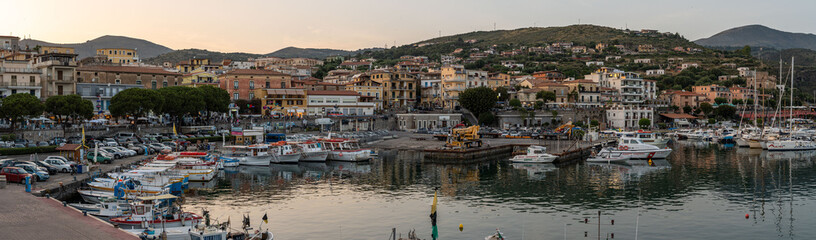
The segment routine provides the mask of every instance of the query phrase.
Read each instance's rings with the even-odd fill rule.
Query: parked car
[[[93,162],[109,164],[112,163],[113,159],[110,155],[100,152],[99,154],[95,156],[94,152],[90,151],[86,156],[87,159]]]
[[[112,138],[105,138],[104,141],[103,141],[106,146],[118,146],[118,144],[116,140]]]
[[[25,181],[25,177],[30,176],[32,175],[28,173],[28,172],[21,168],[17,167],[6,167],[1,170],[0,171],[0,175],[4,175],[6,177],[6,181],[9,182],[15,182],[24,183]]]
[[[71,164],[65,162],[59,159],[53,158],[49,159],[46,159],[42,161],[46,163],[57,168],[59,172],[68,173],[72,172],[74,168]]]
[[[66,139],[65,139],[61,137],[54,137],[48,142],[52,145],[61,145],[63,143],[67,143]]]
[[[135,152],[135,155],[140,155],[144,154],[145,150],[145,148],[143,147],[138,147],[137,144],[133,143],[130,143],[126,145],[126,147],[127,149]]]
[[[31,162],[33,163],[39,167],[43,168],[51,175],[57,174],[59,171],[59,169],[51,165],[41,161],[35,161]]]
[[[120,146],[116,146],[118,147],[112,147],[126,153],[126,156],[134,156],[138,153],[136,151]]]
[[[33,175],[34,181],[45,181],[49,179],[50,175],[44,170],[39,168],[35,165],[31,163],[18,163],[14,165],[14,167],[18,167],[23,169],[30,174]]]
[[[49,160],[54,159],[59,160],[74,167],[76,166],[76,163],[73,161],[69,160],[66,158],[62,156],[49,156],[45,158],[45,160]]]
[[[98,149],[101,153],[103,151],[111,155],[115,159],[119,159],[125,157],[125,153],[113,147],[102,147]]]
[[[43,147],[44,146],[49,146],[49,143],[45,141],[41,141],[37,143],[37,146]],[[59,144],[54,144],[57,145]]]
[[[152,143],[148,145],[152,147],[158,152],[164,150],[168,150],[172,151],[173,150],[169,147],[165,145],[158,143]]]

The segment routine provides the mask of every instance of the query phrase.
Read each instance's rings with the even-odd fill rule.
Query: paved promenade
[[[9,183],[5,189],[0,189],[0,239],[104,239],[139,239],[134,236],[116,228],[109,224],[88,216],[84,216],[81,212],[69,207],[65,207],[59,202],[52,199],[37,197],[24,191],[24,186],[16,183]]]

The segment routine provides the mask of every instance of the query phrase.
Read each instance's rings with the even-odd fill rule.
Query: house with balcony
[[[219,82],[219,87],[226,90],[230,94],[232,101],[241,99],[245,100],[249,100],[260,97],[255,95],[255,89],[282,89],[293,88],[292,83],[292,76],[277,71],[260,69],[233,69],[218,76]]]
[[[37,68],[41,74],[41,98],[45,99],[51,96],[62,95],[68,95],[75,94],[76,86],[76,82],[77,54],[71,53],[50,52],[37,55],[34,59],[34,68]],[[63,49],[51,51],[68,51]]]
[[[607,122],[606,124],[608,128],[629,130],[640,129],[639,123],[640,119],[649,119],[651,124],[647,127],[651,128],[655,123],[654,112],[654,108],[649,106],[621,104],[617,104],[606,109],[606,118]]]
[[[710,85],[700,86],[693,86],[693,92],[699,94],[705,95],[707,102],[713,105],[716,98],[721,98],[726,99],[729,103],[733,98],[731,92],[728,88],[714,84]]]
[[[307,100],[307,114],[310,116],[328,116],[332,115],[353,116],[369,116],[374,115],[375,103],[371,102],[365,102],[361,101],[361,97],[358,93],[351,91],[310,91],[306,90]]]
[[[77,94],[83,98],[92,102],[94,106],[94,114],[109,115],[110,113],[109,108],[112,97],[124,90],[132,88],[144,88],[144,85],[134,84],[120,84],[98,83],[77,83]]]
[[[40,69],[34,67],[31,61],[0,60],[0,97],[4,97],[18,93],[27,93],[35,96],[39,98],[41,97],[42,82],[41,80],[42,74]]]
[[[123,66],[101,65],[88,65],[76,68],[77,83],[84,83],[109,84],[117,85],[121,84],[128,85],[139,85],[146,89],[157,89],[165,87],[176,86],[181,85],[183,80],[183,75],[180,73],[168,71],[162,68],[156,67]]]
[[[261,99],[262,115],[270,115],[273,113],[279,113],[287,116],[302,117],[306,114],[307,108],[307,103],[306,90],[302,89],[297,89],[263,88],[263,89],[254,89],[255,94],[254,95]]]

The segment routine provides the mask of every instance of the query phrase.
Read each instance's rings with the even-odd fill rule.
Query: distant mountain
[[[757,46],[781,49],[802,48],[816,50],[816,35],[805,33],[796,33],[786,32],[774,29],[761,25],[748,25],[740,27],[729,29],[707,38],[696,40],[695,43],[709,47],[741,47],[746,45],[751,46]]]
[[[96,49],[101,48],[124,48],[137,49],[140,58],[144,59],[153,57],[173,51],[172,49],[146,40],[121,36],[116,36],[107,35],[81,43],[71,43],[61,44],[53,43],[32,39],[25,39],[20,41],[20,46],[28,46],[32,48],[38,45],[43,46],[56,46],[73,47],[76,51],[80,59],[83,58],[93,56],[96,54]]]
[[[228,59],[238,61],[245,61],[250,58],[258,58],[263,56],[259,54],[244,53],[242,52],[226,53],[216,52],[199,49],[184,49],[170,52],[151,58],[142,61],[149,64],[161,65],[164,62],[170,62],[175,64],[179,62],[195,58],[207,58],[214,62],[219,62],[225,59]]]
[[[331,49],[300,48],[294,47],[287,47],[265,55],[268,56],[283,58],[303,58],[324,59],[329,56],[349,56],[356,55],[358,51],[351,51]]]

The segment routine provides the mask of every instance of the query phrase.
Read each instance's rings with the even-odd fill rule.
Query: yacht
[[[660,148],[656,146],[643,143],[640,139],[623,137],[619,139],[617,148],[609,148],[603,149],[597,154],[603,156],[607,154],[611,156],[627,157],[631,159],[659,159],[666,158],[671,153],[672,149],[668,148]]]
[[[533,145],[527,148],[526,154],[522,155],[517,155],[510,159],[511,162],[516,163],[552,163],[557,157],[557,156],[546,153],[546,147]]]

